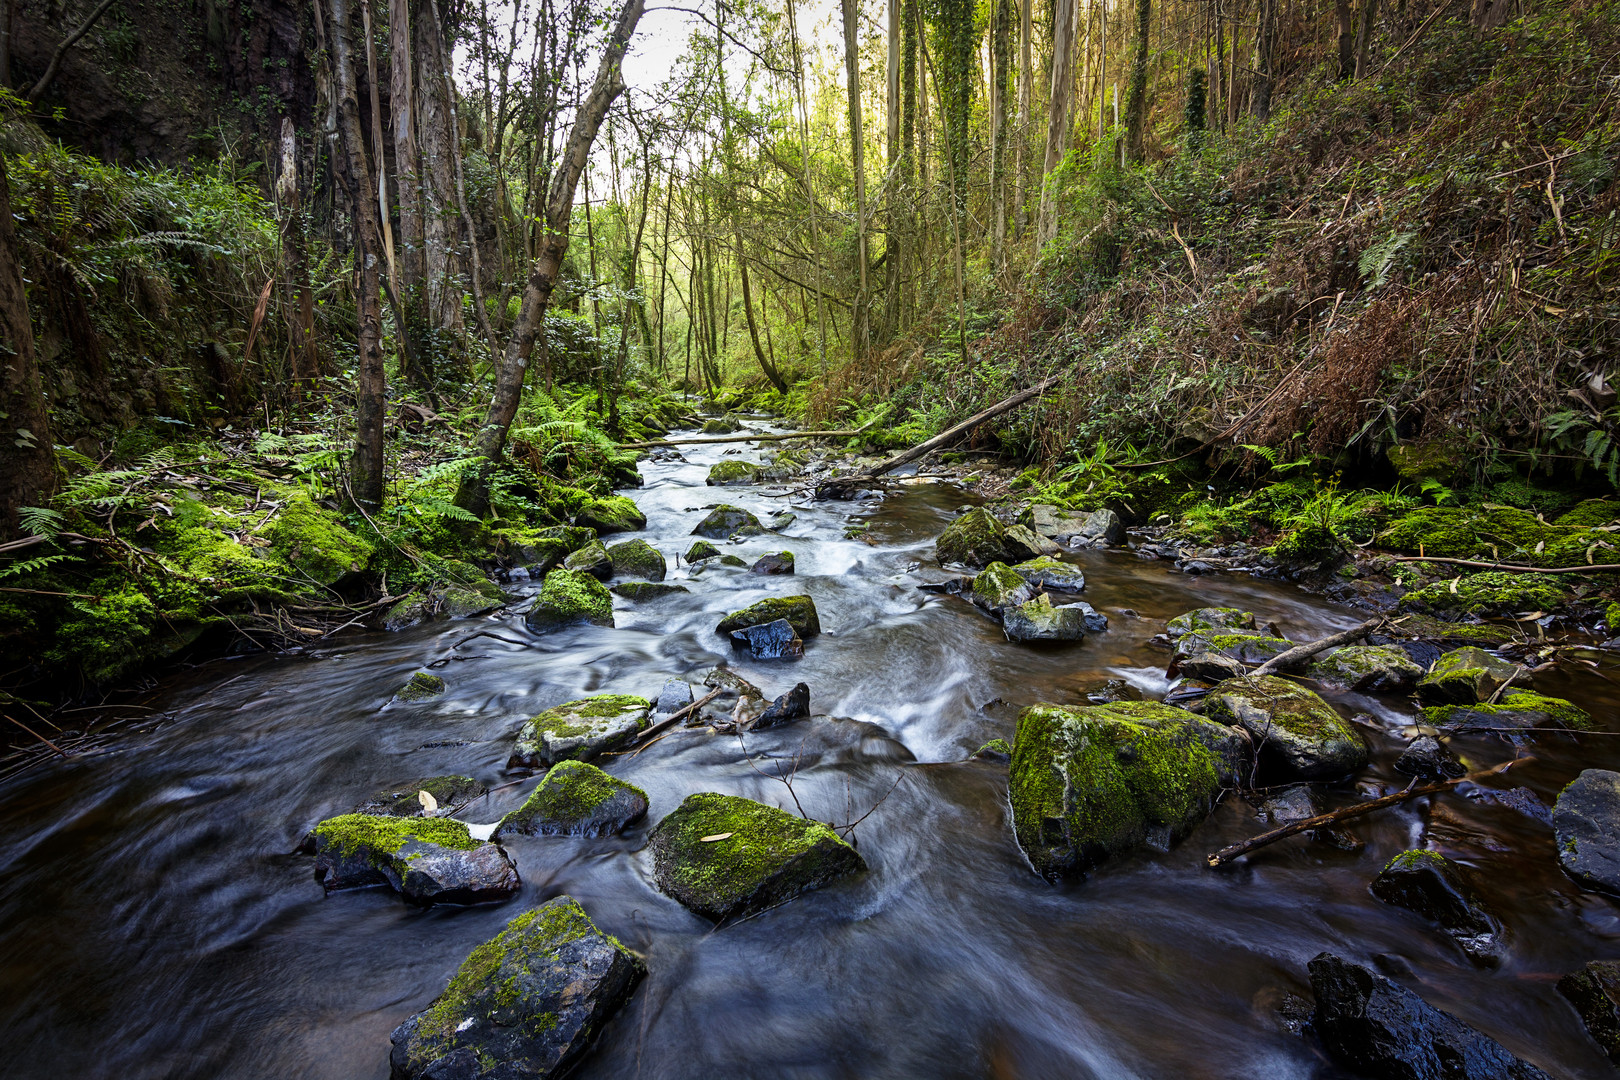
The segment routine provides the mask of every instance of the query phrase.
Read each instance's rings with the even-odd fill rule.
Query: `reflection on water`
[[[618,627],[531,637],[516,614],[351,637],[318,656],[225,662],[175,682],[163,703],[177,721],[114,755],[68,761],[0,791],[0,1011],[10,1077],[386,1077],[389,1030],[434,997],[463,957],[524,907],[567,891],[606,929],[646,955],[651,974],[578,1077],[1324,1077],[1338,1075],[1272,1018],[1281,991],[1304,989],[1304,963],[1321,949],[1379,958],[1407,984],[1560,1076],[1611,1075],[1552,984],[1587,958],[1620,956],[1620,908],[1577,889],[1557,870],[1549,827],[1504,807],[1452,797],[1358,821],[1360,855],[1290,839],[1220,873],[1203,869],[1203,854],[1260,830],[1252,809],[1233,799],[1176,851],[1127,858],[1082,881],[1053,888],[1029,871],[1008,831],[1004,768],[960,759],[989,738],[1011,736],[1018,709],[1035,700],[1075,702],[1108,678],[1161,695],[1165,654],[1147,643],[1168,617],[1207,603],[1250,607],[1296,639],[1316,637],[1359,621],[1286,585],[1224,576],[1184,577],[1125,552],[1081,552],[1090,600],[1112,624],[1079,646],[1020,647],[964,602],[914,588],[940,576],[931,543],[965,498],[949,487],[907,486],[880,503],[794,505],[786,532],[737,545],[744,558],[787,547],[798,556],[793,579],[674,567],[704,506],[726,500],[767,516],[790,507],[778,490],[705,488],[718,448],[690,448],[690,464],[643,463],[645,533],[692,592],[637,606],[616,599]],[[774,695],[803,679],[824,718],[741,739],[682,730],[606,767],[649,792],[652,823],[694,790],[728,791],[792,808],[780,770],[809,814],[851,822],[893,790],[855,834],[871,873],[718,932],[654,889],[642,849],[647,823],[615,839],[513,838],[524,894],[510,904],[467,910],[411,910],[385,889],[322,896],[307,859],[289,854],[308,825],[387,783],[455,771],[500,785],[514,729],[524,717],[575,696],[608,690],[655,695],[666,676],[694,678],[723,657]],[[1365,886],[1389,855],[1424,841],[1473,866],[1510,932],[1501,966],[1480,969],[1414,915],[1375,902]],[[798,590],[815,596],[824,630],[792,668],[735,658],[712,627],[727,610]],[[1548,741],[1503,784],[1529,785],[1548,804],[1581,767],[1620,763],[1613,739]],[[1388,791],[1406,780],[1391,769],[1410,704],[1342,694],[1346,711],[1373,711],[1375,763],[1358,785]],[[1606,723],[1618,699],[1613,685],[1594,676],[1551,676],[1537,688],[1576,698]],[[416,669],[438,661],[449,692],[425,704],[389,705],[390,694]],[[521,803],[533,779],[476,802],[464,817],[489,822]],[[1474,766],[1501,760],[1506,746],[1478,737],[1455,747]],[[852,514],[869,518],[871,543],[843,538]]]

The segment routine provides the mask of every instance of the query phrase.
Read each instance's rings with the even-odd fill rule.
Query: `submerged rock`
[[[1466,880],[1460,867],[1439,853],[1425,850],[1408,850],[1397,855],[1386,864],[1369,887],[1372,894],[1383,902],[1408,909],[1437,924],[1472,956],[1482,959],[1495,955],[1501,927]]]
[[[1553,825],[1560,863],[1567,874],[1584,887],[1620,896],[1620,772],[1588,768],[1562,790],[1553,808]]]
[[[1021,556],[1008,541],[1005,527],[985,507],[976,507],[961,515],[946,528],[936,542],[936,557],[941,564],[956,563],[974,567],[984,567],[993,562],[1002,561],[1016,562]]]
[[[691,592],[686,586],[658,582],[634,581],[610,585],[610,592],[635,602],[647,602],[660,599],[674,594]]]
[[[617,532],[636,531],[646,528],[646,519],[632,499],[624,496],[610,496],[587,503],[575,516],[575,525],[595,529],[598,534],[603,535]]]
[[[1079,603],[1057,606],[1052,605],[1049,595],[1043,594],[1003,612],[1003,630],[1009,639],[1017,641],[1049,640],[1054,641],[1081,641],[1096,619],[1101,618],[1089,604]]]
[[[761,477],[761,467],[753,463],[733,459],[720,462],[711,467],[706,479],[706,484],[712,486],[743,485],[758,483]]]
[[[784,551],[764,554],[753,563],[749,570],[753,573],[763,575],[789,575],[795,573],[795,558],[792,551]]]
[[[1521,741],[1527,729],[1559,728],[1577,730],[1589,727],[1592,721],[1589,713],[1564,699],[1551,698],[1528,692],[1507,690],[1499,702],[1468,705],[1448,705],[1428,707],[1423,710],[1425,722],[1448,731],[1497,731],[1513,741]]]
[[[1590,961],[1581,969],[1563,977],[1557,984],[1558,991],[1573,1005],[1591,1037],[1616,1065],[1620,1065],[1620,961],[1610,960]]]
[[[566,760],[551,768],[520,808],[502,818],[494,834],[495,840],[511,834],[599,837],[616,834],[645,816],[649,803],[645,792],[584,761]]]
[[[612,577],[615,568],[606,546],[601,540],[595,540],[567,556],[562,563],[563,569],[578,574],[588,574],[602,582]]]
[[[1464,775],[1466,770],[1434,736],[1423,735],[1411,741],[1393,765],[1398,772],[1432,781],[1454,778]]]
[[[714,793],[691,794],[652,830],[648,845],[653,857],[658,888],[694,912],[717,922],[768,908],[866,868],[864,860],[827,825],[791,815],[779,809],[741,797]]]
[[[1395,694],[1408,693],[1425,674],[1425,669],[1413,661],[1404,650],[1393,646],[1346,646],[1312,659],[1305,672],[1309,677],[1330,685],[1356,691]]]
[[[526,624],[531,631],[538,633],[584,624],[613,627],[612,596],[603,584],[592,576],[563,569],[557,569],[548,574],[537,599],[525,616]]]
[[[1255,615],[1250,612],[1230,607],[1205,607],[1188,612],[1169,620],[1166,631],[1170,638],[1176,639],[1188,634],[1199,633],[1235,633],[1245,631],[1257,634]]]
[[[391,1075],[397,1080],[542,1080],[563,1075],[628,999],[647,971],[641,960],[613,938],[600,932],[573,898],[561,895],[512,919],[498,936],[471,952],[442,994],[424,1011],[407,1020],[392,1032]]]
[[[727,615],[716,627],[716,632],[730,635],[733,631],[785,619],[800,637],[807,639],[822,632],[814,600],[806,594],[781,598],[769,598]]]
[[[453,774],[444,776],[424,778],[381,788],[353,808],[350,813],[404,817],[424,817],[425,809],[419,794],[425,790],[441,808],[448,809],[478,798],[487,793],[487,786],[471,777]]]
[[[663,554],[642,539],[635,539],[607,547],[605,552],[611,563],[611,571],[617,575],[645,579],[651,582],[663,582],[667,572],[667,561]]]
[[[1205,714],[1211,719],[1242,727],[1253,740],[1262,770],[1280,778],[1308,780],[1338,778],[1365,767],[1370,753],[1360,734],[1317,694],[1285,679],[1268,675],[1228,680],[1218,685],[1206,698]]]
[[[1223,788],[1235,786],[1248,751],[1248,739],[1229,727],[1207,721],[1181,709],[1152,702],[1119,702],[1098,706],[1033,705],[1020,714],[1012,754],[1009,795],[1016,838],[1038,873],[1052,879],[1083,871],[1151,842],[1164,849],[1184,838],[1207,816]]]
[[[1011,569],[1023,580],[1033,585],[1065,592],[1079,592],[1085,589],[1085,578],[1081,568],[1044,555],[1015,565]]]
[[[715,710],[728,712],[745,721],[755,718],[767,707],[764,693],[756,686],[739,675],[722,666],[717,666],[706,673],[702,681],[704,686],[711,690],[719,689],[725,692],[714,703]]]
[[[1366,1075],[1411,1080],[1551,1080],[1540,1069],[1511,1055],[1504,1047],[1449,1014],[1430,1005],[1409,990],[1361,966],[1324,951],[1308,964],[1316,1004],[1312,1026],[1331,1056],[1341,1064]]]
[[[652,703],[646,699],[631,695],[606,694],[567,702],[527,720],[521,727],[507,766],[530,768],[553,765],[567,759],[587,760],[628,740],[647,726]]]
[[[765,531],[757,518],[747,510],[727,504],[719,504],[692,529],[692,534],[713,539],[720,539],[736,536],[756,535]]]
[[[1418,697],[1427,704],[1473,704],[1489,700],[1517,671],[1516,665],[1493,656],[1478,648],[1470,646],[1447,652],[1436,661],[1433,667],[1416,685]]]
[[[425,700],[442,695],[447,687],[443,678],[425,671],[415,672],[394,696],[395,700],[408,703]]]
[[[382,815],[350,814],[324,820],[314,829],[315,877],[328,891],[385,884],[413,902],[467,904],[504,900],[518,890],[520,883],[514,863],[497,844],[473,839],[464,823],[445,818],[423,818]]]
[[[751,727],[756,730],[768,728],[810,716],[810,692],[807,684],[800,682],[789,691],[775,699],[752,723]]]
[[[733,648],[747,650],[754,659],[800,659],[804,653],[804,642],[786,619],[778,619],[771,622],[752,625],[730,632]]]

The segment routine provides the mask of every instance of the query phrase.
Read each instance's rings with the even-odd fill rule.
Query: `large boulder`
[[[747,536],[759,534],[766,531],[755,515],[745,509],[727,504],[719,504],[694,527],[691,534],[714,539],[722,539],[737,536]]]
[[[1279,677],[1266,675],[1228,680],[1216,686],[1205,700],[1205,715],[1214,720],[1242,727],[1253,740],[1262,770],[1274,778],[1288,780],[1314,780],[1339,778],[1367,766],[1370,751],[1360,734],[1315,692]]]
[[[936,557],[941,564],[956,563],[974,567],[984,567],[995,561],[1016,562],[1023,556],[1008,541],[1005,527],[985,507],[976,507],[961,515],[946,528],[936,542]]]
[[[1054,556],[1063,550],[1059,544],[1020,524],[1014,524],[1006,527],[1005,537],[1008,551],[1016,558],[1029,559]]]
[[[1437,852],[1413,849],[1398,854],[1386,864],[1369,887],[1372,894],[1383,902],[1408,909],[1438,925],[1472,956],[1483,959],[1495,956],[1501,926],[1466,879],[1461,867]]]
[[[866,868],[864,860],[830,827],[742,797],[709,792],[689,795],[678,808],[659,822],[650,835],[648,846],[653,855],[655,880],[660,889],[693,911],[716,922],[774,906]]]
[[[1308,964],[1316,1005],[1311,1025],[1334,1060],[1362,1075],[1410,1080],[1551,1080],[1539,1068],[1513,1056],[1498,1043],[1453,1016],[1428,1004],[1415,994],[1368,969],[1324,951]]]
[[[760,479],[761,469],[757,464],[734,459],[719,462],[711,467],[706,479],[706,484],[712,486],[744,485],[757,483]]]
[[[722,552],[713,545],[704,540],[698,540],[691,545],[683,557],[686,562],[690,564],[711,558],[720,556]]]
[[[1503,684],[1513,677],[1517,669],[1516,665],[1492,655],[1479,648],[1470,646],[1450,651],[1441,656],[1416,686],[1418,697],[1427,704],[1473,704],[1489,700]]]
[[[1187,612],[1170,620],[1166,628],[1168,636],[1173,639],[1192,633],[1236,633],[1246,631],[1257,634],[1255,615],[1250,612],[1230,607],[1206,607]]]
[[[1081,592],[1085,587],[1085,576],[1079,567],[1046,555],[1042,555],[1010,567],[1019,577],[1033,585],[1065,592]]]
[[[663,554],[642,539],[634,539],[606,547],[606,554],[610,560],[612,573],[620,576],[643,579],[653,582],[662,582],[667,574],[667,561]]]
[[[1588,768],[1562,790],[1553,809],[1553,825],[1559,860],[1565,872],[1584,887],[1620,896],[1620,772]]]
[[[507,767],[531,768],[553,765],[564,760],[587,760],[628,740],[646,727],[652,704],[648,699],[631,695],[605,694],[567,702],[527,720],[520,729]]]
[[[587,503],[575,516],[575,525],[595,529],[598,534],[603,535],[618,532],[637,531],[646,527],[646,519],[632,499],[624,496],[610,496]]]
[[[1347,646],[1315,658],[1308,665],[1305,673],[1311,678],[1328,685],[1356,691],[1395,694],[1408,693],[1425,674],[1425,669],[1413,661],[1404,650],[1393,646]]]
[[[1257,665],[1272,659],[1294,647],[1295,643],[1282,638],[1243,631],[1230,632],[1210,630],[1185,634],[1174,640],[1173,657],[1177,664],[1192,658],[1207,655],[1219,656],[1247,665]]]
[[[524,617],[529,630],[539,633],[584,624],[612,627],[614,623],[612,612],[612,598],[606,586],[591,575],[559,568],[550,572],[546,577],[539,596]]]
[[[1245,735],[1160,702],[1119,702],[1095,706],[1032,705],[1019,716],[1013,748],[1009,789],[1015,836],[1036,870],[1050,880],[1081,872],[1149,843],[1165,848],[1187,836],[1209,813],[1222,789],[1237,784],[1249,747]]]
[[[497,937],[473,950],[442,994],[425,1010],[407,1020],[392,1032],[391,1075],[396,1080],[545,1080],[565,1074],[630,996],[647,971],[642,961],[612,937],[601,932],[572,897],[559,896],[514,918]]]
[[[691,592],[688,588],[681,585],[657,582],[638,581],[620,583],[610,586],[610,592],[635,602],[646,602],[660,599],[675,594]]]
[[[1072,543],[1076,537],[1087,542],[1117,545],[1124,542],[1126,531],[1123,523],[1114,511],[1106,509],[1089,512],[1073,512],[1042,504],[1030,506],[1018,520],[1041,535],[1062,543]]]
[[[1047,594],[1043,593],[1017,606],[1002,612],[1003,633],[1012,641],[1080,641],[1101,616],[1088,604],[1082,603],[1054,606]]]
[[[314,829],[315,877],[328,891],[385,884],[413,902],[424,904],[467,904],[504,900],[519,890],[520,882],[513,860],[496,844],[472,838],[466,825],[453,819],[361,814],[348,814],[324,820]]]
[[[805,639],[818,635],[821,631],[818,614],[813,600],[808,594],[777,598],[767,598],[738,611],[728,614],[716,627],[716,632],[729,635],[734,631],[785,619],[800,637]]]
[[[594,540],[570,554],[563,561],[561,568],[579,574],[587,574],[601,581],[605,581],[612,577],[615,567],[605,544],[600,540]]]
[[[1558,990],[1575,1007],[1589,1034],[1615,1064],[1620,1065],[1620,960],[1589,961],[1583,968],[1562,978],[1557,985]]]
[[[1494,731],[1515,742],[1522,741],[1536,730],[1554,728],[1580,730],[1591,726],[1592,718],[1586,711],[1566,700],[1508,689],[1497,703],[1431,706],[1423,709],[1425,722],[1449,732]]]
[[[520,808],[504,816],[493,833],[496,840],[512,834],[535,835],[566,835],[592,837],[614,835],[645,816],[649,803],[645,792],[584,761],[566,759],[551,768]]]
[[[989,611],[999,614],[1008,609],[1024,603],[1034,597],[1035,588],[1011,567],[1004,563],[997,561],[991,563],[972,579],[971,599],[973,603]]]

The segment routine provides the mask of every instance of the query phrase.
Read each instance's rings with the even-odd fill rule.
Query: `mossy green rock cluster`
[[[1440,648],[1455,648],[1472,645],[1487,648],[1497,648],[1517,639],[1518,635],[1510,627],[1481,623],[1458,623],[1415,613],[1401,616],[1398,623],[1391,624],[1387,629],[1388,633],[1402,640],[1412,640],[1428,642]]]
[[[573,898],[561,895],[512,919],[500,934],[471,952],[441,995],[427,1009],[404,1022],[392,1032],[391,1075],[397,1080],[546,1080],[566,1073],[630,996],[647,971],[642,961],[614,938],[601,932]]]
[[[445,692],[445,683],[442,677],[424,671],[420,671],[413,674],[394,696],[398,702],[413,702],[425,700],[441,695]]]
[[[1523,573],[1485,572],[1433,583],[1402,596],[1400,605],[1403,610],[1432,611],[1454,616],[1493,616],[1551,610],[1560,605],[1568,594],[1564,584],[1551,575]]]
[[[863,859],[831,827],[743,797],[715,793],[697,793],[686,798],[677,809],[660,821],[648,838],[658,888],[698,914],[717,922],[774,906],[866,868]]]
[[[1467,880],[1461,867],[1437,852],[1415,849],[1399,853],[1387,863],[1369,887],[1369,891],[1382,902],[1408,909],[1437,924],[1469,954],[1482,959],[1494,955],[1501,927]]]
[[[691,534],[713,539],[722,539],[735,536],[756,535],[765,531],[757,517],[745,509],[727,504],[718,504],[694,528]]]
[[[1242,728],[1252,739],[1263,774],[1274,780],[1322,780],[1342,777],[1367,766],[1370,751],[1360,734],[1315,692],[1277,676],[1266,675],[1228,680],[1217,685],[1204,701],[1207,718]]]
[[[652,703],[647,699],[631,695],[607,694],[566,702],[528,720],[521,727],[507,766],[530,768],[549,766],[568,759],[587,760],[626,741],[645,728]]]
[[[386,815],[350,814],[325,820],[314,829],[315,875],[328,891],[385,884],[415,903],[478,903],[506,899],[521,886],[514,863],[497,844],[472,839],[466,825],[447,818],[405,817]]]
[[[1306,670],[1309,677],[1326,684],[1356,691],[1396,694],[1409,692],[1425,674],[1425,669],[1413,661],[1404,650],[1393,646],[1346,646],[1312,659]]]
[[[1009,791],[1015,837],[1036,870],[1050,880],[1081,872],[1152,842],[1164,848],[1186,837],[1209,813],[1222,789],[1238,782],[1249,742],[1239,733],[1175,707],[1154,702],[1118,702],[1081,707],[1034,704],[1020,714],[1012,751]]]
[[[599,536],[617,532],[636,531],[646,527],[646,519],[632,499],[624,496],[610,496],[587,503],[575,516],[575,525],[594,529]]]
[[[1436,660],[1430,671],[1417,683],[1416,690],[1420,699],[1429,704],[1472,704],[1489,700],[1501,686],[1515,675],[1517,666],[1475,647],[1463,647],[1446,653]]]
[[[1404,553],[1456,558],[1468,558],[1541,567],[1586,565],[1589,550],[1595,563],[1617,562],[1612,556],[1620,552],[1620,539],[1614,533],[1548,524],[1532,512],[1489,503],[1478,507],[1422,507],[1409,511],[1378,536],[1379,547]]]
[[[559,568],[550,572],[546,577],[539,596],[524,618],[531,631],[542,633],[575,625],[588,624],[610,627],[614,625],[612,610],[612,598],[605,585],[590,575]]]
[[[1016,641],[1081,641],[1090,627],[1090,618],[1097,614],[1086,604],[1053,605],[1049,596],[1043,593],[1014,607],[1004,610],[1002,614],[1003,630],[1008,639]]]
[[[1043,555],[1017,564],[1011,568],[1019,577],[1033,585],[1068,592],[1081,592],[1085,587],[1085,576],[1080,568],[1047,555]]]
[[[694,541],[683,557],[688,564],[695,563],[706,559],[722,555],[720,550],[705,540]]]
[[[667,561],[664,555],[641,538],[611,545],[605,550],[611,564],[611,571],[616,575],[643,579],[654,582],[662,582],[667,574]]]
[[[738,430],[738,426],[726,417],[716,417],[705,422],[701,430],[704,435],[725,435],[733,433]]]
[[[946,528],[936,542],[936,557],[941,564],[958,564],[974,567],[984,567],[996,561],[1016,562],[1022,555],[1021,550],[1015,550],[1008,540],[1005,526],[985,507],[976,507],[961,515]]]
[[[634,581],[616,584],[610,587],[610,592],[635,602],[642,603],[660,599],[671,595],[691,592],[684,586],[657,582]]]
[[[1450,731],[1499,731],[1511,739],[1517,737],[1514,733],[1532,729],[1555,728],[1584,731],[1592,726],[1592,718],[1586,711],[1566,700],[1512,689],[1506,691],[1498,702],[1427,707],[1423,710],[1425,723]]]
[[[562,569],[578,574],[587,574],[604,582],[613,575],[614,567],[605,544],[599,539],[591,542],[570,554],[562,562]]]
[[[782,598],[769,598],[727,615],[715,628],[718,633],[729,635],[734,631],[785,619],[803,640],[822,632],[814,600],[806,594]]]
[[[733,459],[720,462],[711,467],[706,479],[706,485],[719,486],[753,484],[759,482],[761,470],[757,464]]]
[[[1173,655],[1178,662],[1204,655],[1220,656],[1249,665],[1261,664],[1294,647],[1294,643],[1285,639],[1251,632],[1202,631],[1182,635],[1176,641]]]
[[[1173,639],[1192,633],[1238,633],[1246,631],[1257,634],[1255,616],[1250,612],[1230,607],[1206,607],[1187,612],[1170,620],[1167,625],[1167,634]]]
[[[649,803],[645,792],[584,761],[566,760],[552,767],[519,809],[503,817],[494,834],[495,840],[512,834],[535,835],[566,835],[596,837],[616,834],[645,816]]]
[[[285,505],[262,533],[293,568],[322,586],[331,586],[347,575],[364,570],[373,552],[372,545],[350,531],[332,515],[324,512],[301,492],[289,496]]]
[[[1008,608],[1017,606],[1032,598],[1035,590],[1023,577],[1007,564],[998,561],[992,562],[973,578],[971,598],[974,603],[990,611],[999,613]]]

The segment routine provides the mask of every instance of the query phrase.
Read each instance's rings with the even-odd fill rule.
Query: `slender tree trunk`
[[[1272,69],[1274,46],[1273,38],[1276,19],[1276,0],[1261,0],[1256,41],[1255,64],[1256,74],[1253,91],[1253,107],[1255,116],[1263,122],[1269,119],[1271,109]]]
[[[1011,42],[1012,0],[993,0],[991,62],[992,88],[991,99],[992,152],[990,186],[991,210],[991,273],[1000,273],[1004,262],[1008,220],[1007,203],[1008,100],[1011,95]]]
[[[421,323],[414,315],[424,300],[424,276],[423,221],[414,104],[414,79],[410,0],[389,0],[390,63],[391,67],[390,90],[391,122],[398,193],[400,234],[397,254],[404,303],[413,313],[410,317],[414,323]]]
[[[1354,75],[1357,80],[1370,74],[1368,59],[1371,40],[1375,31],[1377,16],[1377,0],[1364,0],[1362,8],[1359,32],[1356,44],[1355,65]],[[1269,0],[1269,4],[1275,4],[1276,0]]]
[[[441,74],[447,67],[446,49],[435,20],[424,12],[412,21],[415,42],[417,107],[416,124],[420,151],[419,164],[423,212],[425,299],[428,326],[437,334],[440,353],[448,342],[459,338],[463,330],[462,295],[454,235],[457,230],[453,170],[454,139],[451,109]]]
[[[624,89],[621,67],[625,52],[644,10],[644,0],[627,0],[608,39],[591,89],[578,108],[566,145],[554,171],[547,201],[543,242],[523,294],[516,326],[506,346],[486,420],[473,442],[475,452],[491,463],[500,460],[509,429],[520,402],[527,363],[544,320],[549,301],[569,245],[569,232],[575,189],[599,129],[611,105]],[[489,466],[465,472],[456,498],[457,504],[482,517],[488,511]]]
[[[1033,51],[1032,0],[1021,0],[1019,30],[1018,120],[1015,138],[1014,189],[1013,209],[1014,215],[1014,236],[1021,236],[1027,224],[1027,196],[1025,188],[1028,170],[1028,154],[1031,119],[1033,72]]]
[[[892,171],[896,170],[901,156],[900,139],[902,105],[901,84],[902,0],[888,0],[888,16],[886,54],[886,167]],[[885,262],[884,313],[879,337],[880,343],[888,343],[899,330],[900,281],[899,236],[903,211],[903,190],[897,182],[888,186],[889,193],[885,227]]]
[[[1137,20],[1135,49],[1127,97],[1127,152],[1131,161],[1140,163],[1144,157],[1146,98],[1149,34],[1151,26],[1151,0],[1137,0]]]
[[[795,0],[786,0],[794,64],[793,80],[798,101],[805,195],[807,201],[813,278],[816,290],[818,330],[819,368],[824,371],[827,366],[827,326],[823,279],[820,259],[819,238],[809,136],[808,106],[804,83],[804,65],[796,23]]]
[[[1048,124],[1043,175],[1048,177],[1061,161],[1067,149],[1067,120],[1072,79],[1073,25],[1073,0],[1056,0],[1053,30],[1053,58],[1050,85]],[[1056,235],[1056,207],[1048,185],[1043,184],[1037,243],[1046,243]]]
[[[309,280],[300,190],[298,181],[296,132],[292,120],[284,116],[281,126],[279,150],[280,157],[276,190],[280,218],[279,227],[283,272],[286,284],[286,308],[289,337],[292,353],[292,379],[291,398],[294,403],[301,401],[320,372],[314,337],[313,294]]]
[[[7,361],[0,369],[0,417],[5,417],[0,432],[0,540],[15,538],[19,532],[18,512],[23,506],[36,505],[55,491],[56,471],[49,417],[39,370],[14,228],[4,154],[0,154],[0,340],[9,345]]]
[[[1355,44],[1354,19],[1351,0],[1335,0],[1335,16],[1338,33],[1337,43],[1338,47],[1339,80],[1349,80],[1355,75]]]
[[[853,172],[854,176],[857,250],[857,291],[853,308],[852,333],[852,359],[862,360],[869,351],[869,313],[870,293],[868,279],[869,258],[864,166],[864,141],[858,63],[858,0],[842,0],[845,63]]]
[[[912,269],[917,263],[918,220],[917,207],[917,114],[918,36],[920,29],[919,0],[902,0],[902,106],[900,144],[901,156],[897,187],[900,194],[902,222],[896,232],[896,245],[890,257],[896,265],[900,283],[899,315],[896,321],[897,330],[910,320],[915,309]]]
[[[1108,43],[1109,17],[1107,0],[1101,0],[1100,25],[1099,73],[1098,77],[1099,113],[1098,140],[1099,144],[1103,141],[1108,127],[1106,119],[1107,101]]]

